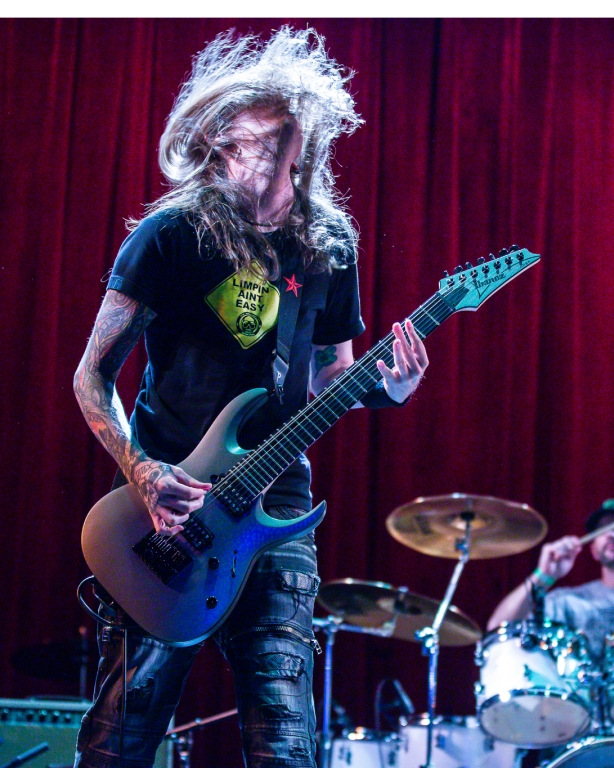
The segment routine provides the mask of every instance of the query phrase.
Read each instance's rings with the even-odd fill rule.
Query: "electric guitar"
[[[177,646],[189,646],[209,636],[221,625],[238,600],[254,562],[262,552],[284,542],[299,538],[315,528],[325,516],[325,501],[297,519],[280,521],[267,515],[262,508],[262,494],[278,475],[382,379],[375,362],[382,358],[390,368],[393,364],[392,344],[395,337],[391,332],[251,452],[243,450],[236,441],[239,427],[268,397],[265,389],[253,389],[238,396],[224,408],[193,452],[180,465],[188,474],[204,482],[218,476],[201,509],[191,514],[182,532],[171,537],[156,533],[146,507],[133,485],[122,486],[103,497],[88,514],[82,531],[82,547],[86,562],[99,582],[140,626],[156,638]],[[438,291],[409,317],[419,335],[423,339],[455,312],[476,309],[497,290],[540,260],[540,256],[514,246],[489,260],[479,259],[475,267],[470,264],[441,279]]]

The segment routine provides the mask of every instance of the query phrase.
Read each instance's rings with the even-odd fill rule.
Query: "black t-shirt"
[[[157,315],[144,332],[148,361],[131,421],[137,440],[149,456],[176,465],[190,454],[221,410],[236,396],[257,386],[272,390],[272,363],[276,339],[277,315],[281,291],[292,291],[301,302],[284,389],[283,406],[273,394],[240,437],[243,447],[252,447],[286,421],[307,401],[311,344],[333,345],[352,339],[364,330],[359,304],[356,265],[326,273],[305,274],[301,286],[292,275],[274,283],[261,280],[244,270],[236,271],[205,236],[200,243],[195,228],[184,213],[167,210],[144,219],[122,244],[107,287],[126,294],[152,309]],[[309,510],[311,505],[309,461],[303,455],[279,477],[266,493],[265,506],[285,504]],[[295,256],[292,239],[275,232],[269,237],[283,264]]]

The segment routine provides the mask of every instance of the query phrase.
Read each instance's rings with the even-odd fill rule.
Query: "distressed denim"
[[[299,768],[315,768],[315,713],[312,694],[314,637],[312,623],[314,602],[319,582],[317,571],[313,534],[282,545],[260,557],[233,612],[214,637],[233,671],[245,763],[248,768],[277,768],[284,765]],[[128,624],[128,689],[121,764],[129,768],[149,768],[168,727],[194,659],[202,644],[186,647],[172,647],[145,634],[126,615],[120,613],[118,618]],[[75,768],[118,768],[119,726],[122,703],[122,672],[123,630],[117,626],[103,627],[99,635],[100,659],[93,704],[84,716],[78,738]],[[289,508],[276,508],[269,513],[281,517],[291,516]]]

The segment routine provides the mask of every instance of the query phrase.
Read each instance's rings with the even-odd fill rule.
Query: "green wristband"
[[[541,585],[548,589],[552,587],[556,583],[556,578],[553,577],[546,574],[538,567],[535,570],[532,575],[541,583]]]

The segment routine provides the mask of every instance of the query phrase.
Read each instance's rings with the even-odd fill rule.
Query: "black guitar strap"
[[[291,347],[301,302],[304,273],[302,259],[291,259],[288,265],[282,271],[280,290],[280,301],[278,315],[277,337],[275,355],[273,362],[273,380],[275,391],[281,404],[283,400],[283,389],[285,380],[289,367]]]

